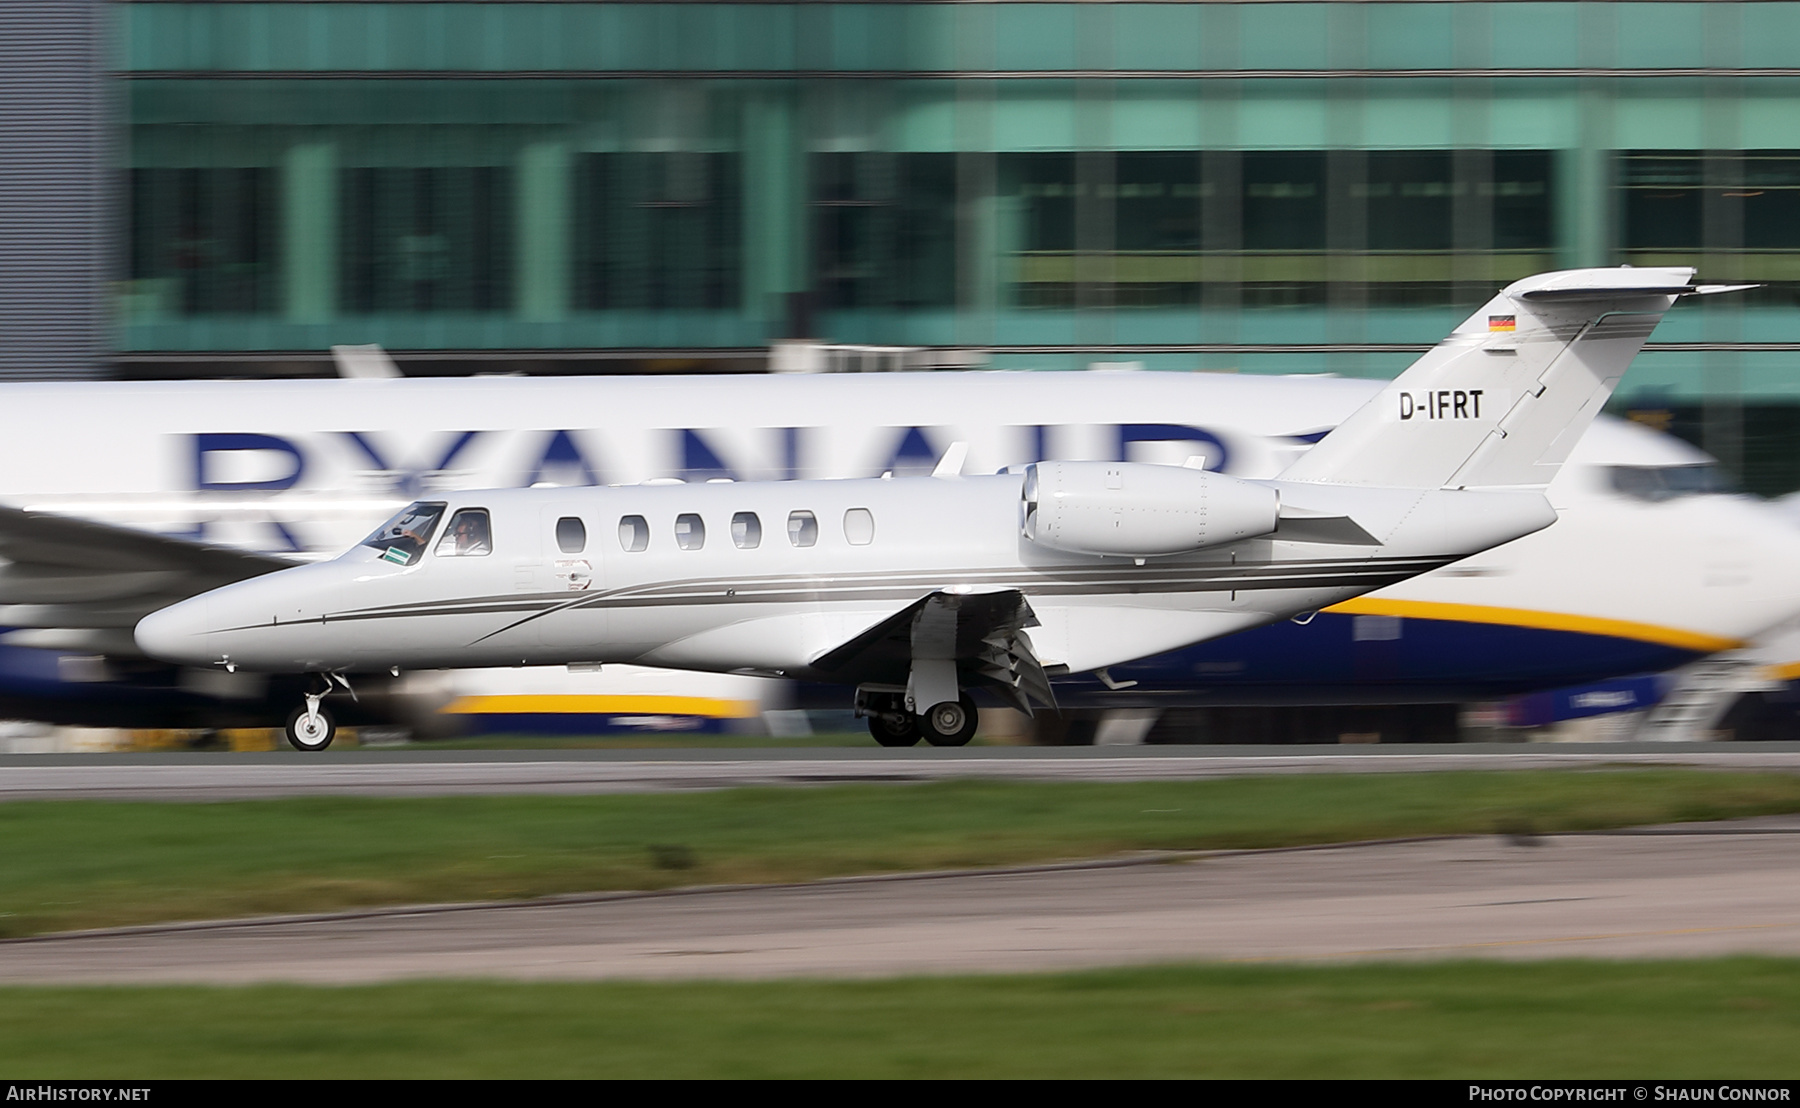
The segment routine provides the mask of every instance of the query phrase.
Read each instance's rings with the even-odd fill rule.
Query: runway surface
[[[863,782],[901,783],[961,778],[1049,781],[1179,780],[1278,773],[1389,772],[1570,767],[1605,764],[1679,765],[1800,772],[1800,744],[1481,744],[1369,747],[1121,747],[910,749],[861,748],[452,751],[415,750],[256,754],[14,755],[0,757],[0,800],[91,797],[151,800],[207,800],[305,795],[590,794],[724,788],[751,785],[811,785]]]
[[[1489,836],[1295,850],[1209,854],[1188,861],[830,882],[810,885],[603,896],[509,905],[457,906],[323,917],[57,936],[0,943],[0,983],[256,982],[352,983],[424,977],[559,979],[832,976],[1028,971],[1176,960],[1305,961],[1470,957],[1501,958],[1691,956],[1746,952],[1800,955],[1800,816],[1516,841]]]

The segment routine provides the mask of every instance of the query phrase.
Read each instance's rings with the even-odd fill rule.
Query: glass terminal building
[[[340,343],[380,343],[422,371],[760,368],[773,338],[944,348],[993,367],[1073,368],[1104,360],[1161,369],[1392,375],[1505,281],[1543,269],[1624,263],[1697,265],[1704,280],[1764,282],[1761,291],[1683,307],[1662,324],[1616,405],[1689,434],[1765,493],[1800,487],[1800,85],[1800,2],[629,3],[626,2],[121,2],[110,6],[117,182],[112,358],[125,375],[272,372]]]

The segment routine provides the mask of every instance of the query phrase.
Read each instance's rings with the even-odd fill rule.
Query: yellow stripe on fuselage
[[[1380,598],[1365,596],[1345,601],[1324,610],[1335,613],[1361,615],[1378,615],[1491,624],[1598,635],[1642,641],[1703,653],[1712,653],[1739,648],[1746,644],[1738,640],[1645,623],[1568,614],[1476,605]]]
[[[513,715],[534,714],[593,714],[680,715],[730,719],[752,718],[760,714],[760,705],[754,701],[693,696],[608,694],[598,695],[483,695],[459,697],[443,710],[451,714]]]

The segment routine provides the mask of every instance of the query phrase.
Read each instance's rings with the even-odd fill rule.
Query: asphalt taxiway
[[[1479,744],[1346,747],[1123,747],[825,748],[432,751],[426,748],[315,753],[0,755],[0,800],[83,798],[195,800],[314,795],[596,794],[740,787],[913,782],[955,779],[1038,781],[1186,780],[1262,774],[1408,772],[1586,767],[1604,765],[1668,765],[1800,772],[1800,743],[1639,744]]]
[[[1179,960],[1330,961],[1382,959],[1694,956],[1754,952],[1800,956],[1800,816],[1532,838],[1464,837],[1032,868],[984,873],[839,880],[804,885],[602,895],[502,904],[444,906],[72,934],[0,942],[0,983],[351,983],[431,977],[562,980],[869,976],[913,973],[1034,971]]]

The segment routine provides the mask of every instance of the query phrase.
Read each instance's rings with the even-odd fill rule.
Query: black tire
[[[868,727],[873,738],[883,747],[909,747],[917,744],[921,736],[921,730],[917,718],[906,714],[891,715],[876,714],[868,717]]]
[[[959,747],[967,745],[975,734],[978,723],[978,711],[971,697],[965,694],[956,702],[944,702],[934,706],[922,719],[918,729],[931,745],[941,747]]]
[[[321,704],[317,710],[318,722],[321,726],[316,734],[308,730],[308,714],[304,706],[298,707],[288,718],[285,730],[287,740],[295,749],[305,752],[317,752],[327,749],[335,737],[336,729],[335,721],[325,706]]]

